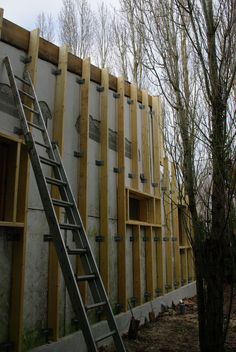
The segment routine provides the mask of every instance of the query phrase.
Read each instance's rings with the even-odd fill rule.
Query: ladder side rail
[[[72,304],[74,310],[77,317],[82,320],[84,331],[84,336],[86,343],[89,347],[92,352],[97,352],[97,348],[94,339],[88,318],[87,317],[85,309],[82,303],[82,298],[80,294],[76,280],[65,245],[57,219],[54,207],[52,203],[49,191],[46,184],[44,180],[44,176],[31,132],[25,135],[26,144],[30,145],[29,152],[30,157],[33,169],[35,174],[38,187],[42,202],[46,211],[45,212],[50,230],[52,234],[55,247],[57,252],[58,258],[63,275],[66,285]]]
[[[106,312],[109,318],[108,322],[110,329],[115,329],[118,333],[118,328],[115,320],[105,288],[102,281],[101,276],[99,271],[87,236],[80,216],[74,197],[70,186],[66,172],[63,165],[61,169],[62,175],[62,179],[66,181],[68,186],[68,192],[69,200],[76,206],[72,209],[76,217],[78,222],[81,226],[83,238],[83,242],[89,250],[89,254],[91,257],[90,264],[92,264],[92,272],[96,273],[97,279],[95,284],[99,286],[98,289],[100,294],[100,298],[95,295],[94,299],[98,298],[107,303]],[[57,144],[54,149],[55,156],[57,161],[61,161],[62,164]],[[88,259],[86,256],[82,256],[81,259],[84,265],[87,266]],[[89,285],[93,285],[93,283],[89,281]],[[92,293],[97,291],[92,289]],[[78,233],[74,235],[78,235]]]

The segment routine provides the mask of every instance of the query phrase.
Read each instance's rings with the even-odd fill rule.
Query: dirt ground
[[[127,352],[149,352],[153,351],[158,352],[199,352],[198,333],[196,296],[193,299],[184,299],[184,314],[180,314],[180,309],[179,305],[168,309],[167,311],[160,314],[156,318],[154,322],[148,322],[143,326],[140,327],[138,331],[137,338],[133,340],[127,338],[129,337],[124,335],[124,341]],[[236,294],[234,298],[230,325],[225,352],[236,352]],[[101,351],[108,352],[113,352],[113,349],[108,349],[102,348]],[[228,290],[226,290],[226,295],[228,295]]]

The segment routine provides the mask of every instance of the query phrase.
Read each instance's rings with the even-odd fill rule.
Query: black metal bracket
[[[161,288],[156,288],[155,291],[158,296],[161,295],[162,295],[163,292]]]
[[[121,311],[123,307],[123,305],[119,303],[116,303],[115,306],[115,310],[118,315]]]
[[[145,109],[145,105],[143,104],[139,104],[139,106],[140,110],[144,110]]]
[[[146,291],[144,293],[144,298],[147,299],[151,296],[150,292]]]
[[[79,158],[80,158],[84,156],[84,153],[82,152],[74,151],[74,157]]]
[[[178,280],[177,282],[176,280],[174,283],[174,288],[178,288],[179,284]]]
[[[120,169],[118,167],[114,167],[113,170],[114,173],[120,173]]]
[[[103,92],[104,91],[104,87],[102,86],[96,86],[96,91],[101,92]]]
[[[167,187],[163,186],[161,187],[161,191],[165,192],[166,190],[167,192]]]
[[[51,328],[44,328],[42,329],[41,330],[41,336],[44,337],[45,337],[45,340],[47,344],[50,340],[49,338],[53,335],[53,329]]]
[[[52,68],[51,73],[56,76],[61,75],[62,71],[61,69],[57,68]]]
[[[85,83],[85,79],[83,78],[77,77],[76,79],[76,83],[80,84],[81,85]]]
[[[159,242],[161,240],[159,236],[155,236],[154,239],[155,242]]]
[[[131,236],[130,237],[130,242],[134,242],[135,238],[133,235]]]
[[[134,177],[135,176],[131,173],[128,173],[128,178],[133,179]]]
[[[122,237],[121,239],[121,236],[117,234],[117,235],[114,236],[114,240],[117,242],[121,241]]]
[[[130,298],[130,301],[134,307],[136,305],[136,301],[137,301],[135,296],[134,296]]]
[[[25,56],[21,55],[20,57],[20,61],[24,63],[24,64],[28,64],[31,63],[32,59],[32,56]]]
[[[166,289],[168,290],[172,288],[172,286],[168,284],[166,284],[165,286],[165,290]]]
[[[44,242],[49,242],[53,241],[53,236],[50,234],[44,234],[43,238],[44,236]]]
[[[98,166],[104,166],[104,161],[102,160],[95,160],[95,164]]]
[[[113,97],[116,99],[120,98],[120,94],[115,92],[113,92]]]
[[[158,187],[158,183],[157,182],[153,182],[152,185],[153,189],[154,188]]]
[[[98,242],[103,242],[104,240],[104,236],[100,235],[98,235],[95,237],[95,241]]]
[[[127,99],[127,104],[129,105],[133,104],[134,101],[132,99],[128,98]]]
[[[14,126],[13,132],[14,134],[19,135],[23,135],[23,130],[21,128],[15,127]]]
[[[146,236],[144,236],[143,239],[144,242],[147,242],[148,241],[148,237]]]
[[[146,183],[147,182],[147,178],[146,180],[144,173],[141,173],[140,175],[140,179],[142,183]]]

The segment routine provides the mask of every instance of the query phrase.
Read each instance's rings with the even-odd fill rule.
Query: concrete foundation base
[[[145,319],[149,319],[149,312],[154,311],[156,315],[161,311],[161,305],[163,304],[171,307],[172,302],[178,303],[180,299],[192,297],[196,294],[196,286],[195,282],[189,284],[153,300],[142,305],[133,309],[133,313],[135,318],[140,320],[141,326],[145,321]],[[70,351],[88,352],[86,346],[81,330],[61,339],[57,342],[46,345],[41,346],[30,351],[32,352],[72,352]],[[116,318],[117,323],[120,333],[122,334],[127,332],[129,327],[131,316],[131,312],[127,312],[117,315]],[[107,323],[103,322],[99,322],[93,326],[93,330],[95,337],[103,335],[105,331]],[[113,339],[108,340],[104,341],[104,345],[108,345],[112,340]]]

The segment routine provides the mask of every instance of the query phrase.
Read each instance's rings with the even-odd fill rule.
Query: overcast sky
[[[0,7],[4,9],[4,17],[13,22],[29,30],[35,29],[35,24],[37,15],[41,12],[50,13],[56,18],[58,14],[62,5],[62,0],[0,0]],[[103,0],[88,0],[90,1],[91,7],[96,8],[97,4]],[[102,1],[108,4],[117,5],[119,0],[104,0]]]

